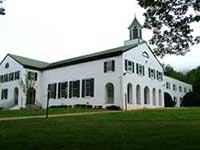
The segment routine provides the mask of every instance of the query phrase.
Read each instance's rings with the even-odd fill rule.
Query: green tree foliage
[[[164,65],[164,73],[165,75],[179,80],[185,82],[189,83],[193,85],[193,91],[198,92],[196,93],[200,93],[200,66],[194,69],[193,69],[185,74],[184,74],[180,72],[175,71],[170,65],[166,65],[165,67]]]
[[[0,0],[0,15],[5,15],[5,10],[2,5],[2,4],[4,0]]]
[[[173,107],[177,104],[176,103],[168,93],[164,93],[165,107]]]
[[[180,72],[175,71],[172,66],[168,65],[167,65],[165,66],[164,67],[164,74],[167,76],[177,79],[181,81],[187,82],[186,76],[182,73]]]
[[[200,106],[200,94],[196,92],[189,92],[191,93],[187,93],[183,98],[183,99],[182,103],[184,107],[199,106]]]
[[[190,46],[195,44],[200,43],[200,37],[198,36],[194,37],[192,34],[193,30],[191,27],[191,23],[195,23],[200,21],[200,0],[137,0],[139,5],[147,11],[144,13],[145,19],[144,27],[153,31],[153,36],[150,40],[150,44],[156,45],[156,47],[154,51],[156,55],[162,57],[166,55],[166,54],[170,54],[183,55],[189,51]]]
[[[194,69],[193,69],[186,74],[187,81],[191,83],[193,86],[193,90],[199,93],[200,93],[200,66],[198,67]]]

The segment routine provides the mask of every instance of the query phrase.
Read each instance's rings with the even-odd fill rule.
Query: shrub
[[[172,101],[172,97],[167,93],[164,93],[164,97],[165,107],[173,107],[177,104],[176,103],[173,99]]]
[[[94,106],[94,109],[100,109],[104,108],[100,105],[98,106]]]
[[[86,108],[90,109],[94,107],[91,105],[86,105]]]
[[[112,106],[107,106],[106,109],[111,110],[120,110],[120,107],[115,105],[110,105]]]
[[[183,98],[183,99],[182,103],[184,107],[199,106],[200,106],[200,94],[196,92],[190,92],[186,94]]]

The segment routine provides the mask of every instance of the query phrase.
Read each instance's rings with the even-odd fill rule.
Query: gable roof
[[[25,68],[33,69],[38,70],[47,70],[62,67],[77,64],[86,62],[93,61],[97,60],[111,57],[118,56],[127,51],[140,45],[147,42],[143,41],[141,42],[133,45],[123,46],[119,47],[103,51],[86,55],[81,56],[73,58],[60,61],[55,62],[53,63],[49,63],[33,59],[25,57],[12,54],[7,54],[6,56],[1,63],[2,63],[7,56],[9,56],[19,63],[20,64]]]
[[[133,21],[129,27],[127,28],[129,29],[133,27],[136,27],[143,28],[141,24],[139,22],[136,17],[135,17]]]
[[[107,50],[91,54],[85,55],[78,57],[73,58],[60,61],[52,63],[44,69],[50,69],[66,66],[72,65],[80,63],[92,61],[115,56],[119,56],[120,55],[124,52],[138,46],[138,44],[134,44],[136,45],[123,46]],[[141,44],[140,42],[139,44]]]
[[[40,70],[41,70],[47,66],[49,65],[49,63],[33,59],[29,58],[16,55],[12,54],[8,54],[7,56],[9,56],[19,63],[25,68]]]

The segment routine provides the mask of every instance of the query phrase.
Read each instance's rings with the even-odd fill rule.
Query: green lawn
[[[11,117],[29,116],[44,115],[46,114],[46,110],[42,109],[37,109],[39,110],[12,110],[14,111],[6,110],[0,110],[0,118]],[[67,108],[51,108],[50,110],[49,108],[49,112],[50,116],[52,114],[57,114],[74,113],[85,112],[89,112],[104,111],[100,109],[83,109]]]
[[[114,150],[118,149],[121,150],[200,150],[200,108],[194,108],[192,109],[157,110],[144,110],[125,112],[79,116],[58,118],[40,119],[34,119],[0,122],[0,148],[3,150],[36,150],[40,149],[47,150]]]

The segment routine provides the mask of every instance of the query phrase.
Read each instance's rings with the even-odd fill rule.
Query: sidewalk
[[[60,114],[48,115],[48,118],[56,118],[60,117],[75,116],[89,115],[100,114],[105,114],[109,113],[122,112],[120,111],[107,111],[103,112],[90,112],[76,113],[72,113]],[[16,117],[12,117],[0,118],[0,122],[1,121],[17,120],[31,119],[35,119],[46,118],[46,116],[44,115],[40,115],[38,116],[30,116]]]

